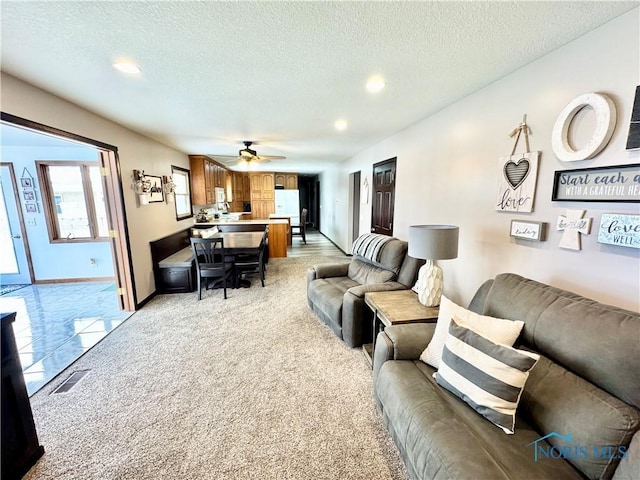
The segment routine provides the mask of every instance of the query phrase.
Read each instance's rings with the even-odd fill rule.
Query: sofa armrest
[[[313,266],[308,269],[307,274],[307,278],[308,282],[317,279],[321,278],[338,277],[343,277],[348,275],[349,263],[332,263],[330,264],[318,264]]]
[[[359,298],[364,298],[365,293],[372,292],[386,291],[401,290],[407,290],[406,286],[401,283],[397,282],[385,282],[383,283],[365,284],[352,287],[347,290],[345,297],[349,294],[353,295]]]
[[[414,324],[391,325],[377,335],[373,363],[374,382],[383,363],[389,360],[418,360],[421,354],[429,343],[435,331],[436,323],[418,323]]]

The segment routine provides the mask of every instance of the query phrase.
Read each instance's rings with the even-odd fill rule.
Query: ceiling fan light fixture
[[[240,150],[239,152],[239,156],[245,158],[252,158],[257,156],[257,152],[256,151],[249,148],[252,144],[254,142],[250,142],[246,141],[244,142],[245,148]]]

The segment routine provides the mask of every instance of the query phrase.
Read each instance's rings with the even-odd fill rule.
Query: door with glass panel
[[[0,164],[0,253],[0,284],[4,285],[19,284],[32,284],[32,278],[29,266],[27,241],[22,221],[22,216],[19,207],[15,177],[12,164]]]

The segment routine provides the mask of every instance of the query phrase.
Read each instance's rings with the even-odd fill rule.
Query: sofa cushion
[[[359,284],[347,277],[330,277],[313,280],[308,286],[307,294],[312,303],[329,317],[335,320],[341,319],[343,300],[344,293],[352,287]]]
[[[362,260],[356,256],[349,265],[348,273],[348,277],[359,284],[371,284],[384,283],[395,279],[396,275],[393,271],[387,270],[375,265]]]
[[[454,317],[461,326],[466,327],[496,343],[512,346],[518,337],[523,326],[523,322],[496,318],[479,315],[456,304],[443,295],[441,301],[435,333],[430,343],[420,357],[422,361],[434,367],[439,368],[443,349],[448,335],[449,325]]]
[[[515,414],[523,388],[531,370],[539,358],[537,354],[517,350],[513,348],[494,343],[469,329],[460,326],[453,320],[450,325],[448,334],[439,369],[435,376],[437,383],[461,398],[480,414],[509,434],[513,434],[515,429]]]
[[[640,428],[640,412],[613,396],[541,355],[539,362],[531,372],[522,396],[519,411],[522,416],[543,435],[555,432],[563,436],[571,435],[572,445],[557,436],[549,437],[549,443],[558,448],[582,445],[587,447],[590,455],[573,457],[568,459],[590,479],[611,478],[620,458],[594,456],[594,447],[599,451],[610,446],[628,446],[634,433]]]
[[[434,369],[421,362],[390,360],[382,365],[375,385],[377,397],[383,406],[383,418],[391,433],[412,478],[437,479],[453,478],[460,479],[490,479],[494,480],[536,478],[571,480],[584,478],[566,462],[556,459],[544,458],[534,461],[533,449],[527,446],[541,436],[522,418],[518,418],[518,427],[514,435],[506,435],[465,403],[443,388],[437,385],[432,377]]]
[[[640,408],[640,322],[640,314],[600,303],[563,290],[512,274],[499,274],[495,279],[485,300],[483,314],[525,321],[521,339],[525,345],[559,363],[566,368],[635,407]]]

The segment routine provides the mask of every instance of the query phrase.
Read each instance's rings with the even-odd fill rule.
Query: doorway
[[[392,236],[393,233],[396,170],[396,164],[397,158],[395,157],[373,165],[373,183],[371,232]]]
[[[93,152],[93,157],[100,169],[102,186],[108,226],[108,237],[102,243],[108,252],[105,259],[112,267],[108,276],[115,277],[116,286],[114,294],[118,296],[120,310],[135,311],[136,303],[131,260],[129,254],[128,236],[121,182],[119,175],[120,170],[117,154],[117,147],[8,114],[2,112],[1,120],[3,143],[3,147],[10,144],[11,135],[16,135],[20,140],[14,144],[18,146],[27,139],[42,147],[41,151],[46,153],[47,145],[73,145]],[[16,257],[20,256],[20,243],[24,245],[30,278],[26,283],[47,283],[47,280],[39,281],[32,263],[35,245],[31,244],[31,256],[29,250],[28,228],[39,228],[44,221],[36,218],[47,208],[56,209],[58,204],[48,203],[43,198],[43,185],[36,185],[34,171],[27,178],[33,182],[31,186],[16,188],[15,171],[10,185],[14,193],[13,201],[7,200],[7,194],[3,194],[10,211],[11,203],[16,203],[15,209],[20,210],[22,198],[14,195],[30,191],[35,197],[34,201],[25,199],[23,212],[18,211],[18,217],[27,215],[25,229],[25,221],[18,218],[17,225],[21,225],[20,234],[15,233],[16,227],[10,225],[11,237],[19,236],[22,238],[12,238],[17,253]],[[100,275],[71,275],[69,281],[73,281],[80,277],[100,277]],[[9,184],[9,179],[5,180],[3,174],[3,193]],[[78,249],[87,243],[78,242]],[[9,213],[7,213],[7,224],[9,227]],[[28,170],[35,170],[35,164]],[[69,244],[70,248],[74,248],[74,244]],[[3,282],[6,276],[2,274]],[[59,282],[65,282],[63,277]],[[37,222],[32,225],[28,222]],[[43,234],[47,236],[46,229]],[[6,161],[3,165],[9,165]]]
[[[350,204],[348,221],[351,226],[351,234],[350,243],[352,244],[359,237],[360,207],[361,171],[350,173],[349,178],[349,204]]]
[[[3,285],[31,284],[33,280],[33,272],[29,254],[28,241],[22,211],[19,207],[20,203],[15,173],[12,164],[3,162],[0,165],[0,230],[2,234],[0,240],[0,248],[3,253],[0,259],[0,275]]]

